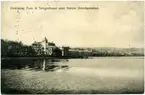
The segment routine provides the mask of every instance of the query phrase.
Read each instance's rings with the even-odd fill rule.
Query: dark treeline
[[[32,48],[31,46],[25,45],[21,42],[11,41],[7,40],[3,40],[2,38],[1,43],[1,56],[4,57],[17,57],[20,56],[18,57],[25,56],[27,57],[28,56],[35,56],[36,54],[36,53]]]

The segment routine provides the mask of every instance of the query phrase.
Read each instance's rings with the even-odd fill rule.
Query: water
[[[144,74],[144,61],[143,57],[93,57],[95,58],[87,59],[68,59],[70,60],[62,59],[16,59],[2,60],[2,65],[1,63],[2,71],[2,92],[7,93],[143,93],[144,87],[143,88],[144,80],[143,78]]]
[[[39,59],[40,58],[36,59],[27,59],[23,58],[25,59],[11,59],[7,60],[9,59],[2,60],[2,69],[16,69],[23,70],[21,69],[25,70],[29,70],[27,69],[31,70],[35,70],[39,71],[37,70],[41,71],[39,70],[46,71],[55,71],[57,67],[58,70],[59,69],[68,68],[68,65],[64,63],[69,60],[55,59],[41,59],[43,58]]]

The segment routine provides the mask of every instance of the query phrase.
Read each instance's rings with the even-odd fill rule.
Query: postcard
[[[1,49],[1,93],[4,94],[140,94],[144,93],[144,1],[28,1],[2,1],[1,6],[2,23]]]

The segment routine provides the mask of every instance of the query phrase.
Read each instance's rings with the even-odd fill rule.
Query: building
[[[64,57],[68,57],[69,55],[69,49],[71,48],[67,47],[62,47],[62,56]]]
[[[32,45],[32,47],[35,51],[37,54],[38,55],[43,55],[44,53],[43,48],[44,50],[44,48],[41,43],[42,42],[37,42],[35,41]]]
[[[62,55],[61,50],[54,44],[56,43],[50,42],[49,43],[46,37],[40,42],[36,42],[36,41],[32,44],[32,48],[37,52],[37,55],[41,55],[52,56],[57,56],[58,54],[58,56]]]
[[[59,48],[57,47],[53,49],[53,51],[52,56],[57,57],[62,57],[62,50]]]
[[[92,50],[88,49],[80,48],[71,48],[66,46],[66,47],[59,48],[54,44],[56,43],[50,42],[49,43],[46,37],[40,42],[36,42],[36,41],[32,44],[32,48],[34,49],[38,56],[39,55],[51,56],[58,57],[63,57],[61,56],[65,57],[78,58],[80,58],[87,57],[92,55]]]
[[[91,56],[92,52],[92,51],[86,49],[76,48],[73,48],[69,49],[69,56],[72,57],[78,58],[79,57],[86,57]]]
[[[77,58],[81,58],[85,57],[92,56],[92,50],[90,49],[77,48],[63,47],[61,48],[62,52],[62,56],[64,57]]]

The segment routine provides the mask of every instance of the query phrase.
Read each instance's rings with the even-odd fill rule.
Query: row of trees
[[[25,56],[35,56],[36,54],[36,52],[31,48],[33,47],[25,45],[21,42],[17,42],[15,41],[3,40],[2,38],[1,43],[1,56],[4,57],[10,57]]]

